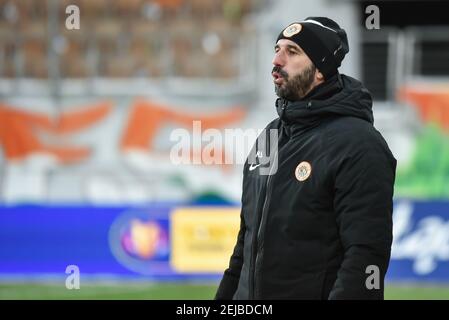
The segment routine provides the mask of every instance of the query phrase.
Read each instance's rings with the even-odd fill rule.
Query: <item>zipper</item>
[[[258,233],[254,233],[253,238],[252,236],[251,253],[250,263],[249,284],[249,299],[254,299],[254,273],[255,265],[257,262],[257,252],[258,244],[257,246],[258,238]],[[261,219],[262,214],[261,214],[257,216],[256,226],[259,230]],[[266,197],[267,184],[266,182],[263,189],[262,187],[261,197],[263,193],[264,195],[264,200]],[[269,146],[269,139],[266,139],[265,148],[267,150],[267,146]],[[260,212],[260,205],[258,201],[258,203],[256,213]],[[269,136],[266,132],[266,137],[270,137]],[[267,152],[265,153],[268,154]],[[269,176],[267,179],[268,180]]]
[[[254,286],[255,276],[255,265],[257,264],[258,258],[257,252],[258,248],[258,232],[253,235],[252,240],[251,256],[250,263],[249,284],[249,299],[252,300],[254,299],[254,290],[255,284]],[[262,218],[259,218],[261,219],[257,221],[258,226],[258,230],[260,229],[260,225]],[[268,186],[265,186],[265,199],[266,197],[266,187]],[[262,210],[263,212],[263,207]]]
[[[282,101],[282,105],[280,119],[283,120],[285,112],[287,105],[287,101],[285,100]]]
[[[265,230],[265,222],[267,218],[268,210],[268,205],[271,199],[270,185],[271,179],[273,175],[271,169],[266,184],[266,193],[264,203],[262,209],[261,217],[259,225],[257,235],[256,248],[256,254],[254,270],[254,279],[253,284],[254,282],[253,293],[253,298],[257,298],[258,294],[257,285],[257,277],[259,272],[258,267],[259,263],[258,262],[262,260],[263,256],[263,248],[264,244],[263,237],[263,233]],[[274,159],[276,159],[278,155],[277,150]]]
[[[259,262],[263,257],[263,244],[264,246],[262,235],[265,228],[264,227],[268,209],[268,205],[271,198],[270,185],[271,179],[273,175],[272,171],[274,167],[272,164],[269,173],[265,187],[265,195],[260,218],[258,225],[257,234],[253,237],[252,258],[255,256],[255,260],[251,259],[252,267],[251,266],[250,271],[249,288],[249,298],[250,300],[254,299],[258,297],[257,282],[258,268]],[[283,115],[286,108],[287,104],[284,99],[281,116]],[[278,148],[273,158],[277,162],[278,152]],[[269,148],[271,146],[270,139],[267,139]],[[271,150],[268,151],[271,153]]]

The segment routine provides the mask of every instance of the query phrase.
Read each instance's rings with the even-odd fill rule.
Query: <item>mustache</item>
[[[280,66],[274,66],[272,70],[272,73],[276,72],[277,73],[281,76],[286,79],[288,78],[288,73],[286,71],[282,70]]]

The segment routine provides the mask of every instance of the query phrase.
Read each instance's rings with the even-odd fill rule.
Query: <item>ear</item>
[[[322,81],[324,81],[324,77],[322,73],[317,69],[316,70],[315,76],[317,80],[321,82]]]

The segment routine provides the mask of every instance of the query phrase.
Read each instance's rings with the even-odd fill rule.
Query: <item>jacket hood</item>
[[[323,118],[339,116],[347,116],[356,117],[374,124],[372,109],[372,97],[369,91],[363,86],[361,82],[351,77],[341,74],[337,75],[315,88],[305,97],[301,100],[292,102],[281,98],[276,99],[276,108],[279,116],[283,123],[290,124],[296,124],[302,127],[308,127],[318,124]]]

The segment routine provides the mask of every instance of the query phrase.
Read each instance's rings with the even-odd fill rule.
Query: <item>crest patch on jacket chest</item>
[[[302,182],[306,180],[310,177],[312,171],[312,167],[310,163],[306,161],[301,161],[303,162],[299,163],[295,170],[295,176],[298,181]]]

